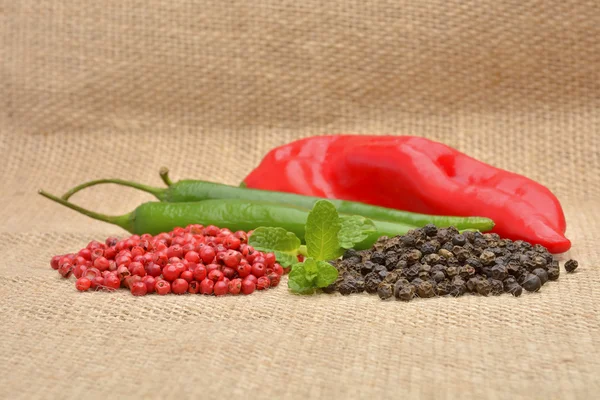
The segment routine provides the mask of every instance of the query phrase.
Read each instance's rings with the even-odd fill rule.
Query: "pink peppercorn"
[[[142,282],[135,282],[131,287],[130,292],[131,290],[132,295],[137,296],[143,296],[147,294],[147,289],[146,285]]]
[[[165,295],[171,292],[171,286],[169,282],[165,280],[157,280],[155,284],[155,291],[160,295]]]
[[[200,287],[200,293],[207,295],[209,295],[213,293],[214,287],[214,282],[207,278],[203,280],[202,281]]]
[[[248,295],[254,292],[256,288],[256,283],[251,280],[245,279],[242,281],[242,285],[241,290],[243,294]]]
[[[155,289],[156,279],[153,277],[149,275],[147,275],[142,278],[142,282],[146,285],[147,289],[147,293],[153,293]]]
[[[228,284],[223,281],[219,281],[214,284],[213,292],[214,291],[215,296],[222,296],[227,294],[228,290]]]
[[[239,294],[241,291],[242,284],[242,280],[240,278],[236,278],[231,280],[228,285],[228,290],[230,294],[235,295]]]
[[[80,277],[76,282],[76,286],[77,290],[82,291],[88,291],[91,286],[91,281],[88,279],[84,277]]]
[[[262,290],[267,289],[270,287],[270,283],[269,278],[265,276],[260,276],[262,277],[259,277],[256,285],[256,289],[258,290]]]
[[[175,280],[174,280],[172,284],[172,292],[175,294],[183,294],[187,292],[189,283],[183,279],[179,278]]]

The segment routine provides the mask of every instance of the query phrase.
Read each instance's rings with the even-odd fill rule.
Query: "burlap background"
[[[597,398],[600,388],[599,261],[598,236],[600,182],[600,7],[598,1],[437,0],[415,1],[234,1],[137,0],[73,1],[0,0],[0,388],[0,398],[250,397],[255,398]],[[47,264],[52,254],[77,250],[91,240],[125,233],[117,228],[83,218],[36,195],[40,186],[58,194],[82,180],[111,176],[159,184],[158,167],[169,165],[175,178],[192,177],[237,184],[269,148],[298,137],[335,132],[414,134],[441,140],[483,160],[537,179],[551,188],[563,202],[574,247],[566,256],[580,260],[580,271],[545,286],[541,292],[517,298],[507,297],[418,300],[410,303],[382,302],[374,296],[292,296],[285,286],[248,297],[211,298],[198,296],[134,298],[128,294],[76,293],[72,281],[63,281]],[[111,214],[129,211],[150,197],[128,189],[106,186],[88,190],[72,200]]]

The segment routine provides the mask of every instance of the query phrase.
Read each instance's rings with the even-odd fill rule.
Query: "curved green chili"
[[[160,174],[167,187],[163,188],[155,187],[118,179],[103,179],[86,182],[71,189],[61,197],[67,201],[72,195],[85,188],[105,183],[112,183],[132,187],[150,193],[162,202],[191,202],[210,199],[237,199],[251,201],[263,201],[301,207],[307,209],[311,209],[315,202],[324,198],[300,195],[289,193],[237,187],[211,182],[196,180],[181,180],[177,182],[170,181],[167,168],[162,168]],[[326,199],[336,206],[338,212],[343,214],[360,215],[371,219],[394,222],[420,227],[430,223],[440,227],[455,226],[458,230],[473,229],[484,231],[489,231],[494,227],[494,223],[491,219],[482,217],[464,217],[431,215],[408,212],[355,202],[335,199]]]
[[[118,226],[133,234],[141,234],[148,233],[154,235],[191,224],[215,225],[221,228],[227,228],[233,231],[241,230],[248,231],[260,226],[271,227],[281,227],[295,234],[303,241],[305,225],[309,210],[293,206],[256,201],[250,201],[239,199],[217,199],[194,202],[171,203],[165,202],[147,202],[140,205],[132,212],[118,216],[111,216],[91,211],[44,191],[40,189],[39,194],[49,199],[94,219],[110,223]],[[416,226],[404,224],[373,220],[377,230],[361,243],[356,246],[357,250],[368,248],[381,236],[393,236],[405,234]]]

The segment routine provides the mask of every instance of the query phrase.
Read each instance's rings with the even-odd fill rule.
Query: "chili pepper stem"
[[[74,187],[62,195],[61,198],[64,200],[69,200],[69,198],[78,192],[86,188],[101,184],[111,183],[123,186],[131,187],[136,189],[144,191],[153,195],[161,201],[165,201],[165,195],[166,189],[155,187],[150,186],[135,182],[118,179],[97,179],[99,180],[94,180],[83,183]]]
[[[94,219],[116,225],[132,233],[134,228],[133,223],[133,214],[129,213],[118,216],[111,216],[95,212],[81,207],[49,193],[39,189],[38,193],[43,196],[51,200],[80,213]]]
[[[161,167],[159,171],[159,174],[164,183],[169,187],[173,185],[173,183],[169,176],[169,169],[166,167]]]

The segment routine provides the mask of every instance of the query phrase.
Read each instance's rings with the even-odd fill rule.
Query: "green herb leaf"
[[[299,263],[294,265],[293,265],[292,269],[289,274],[288,279],[288,286],[291,290],[293,292],[300,294],[313,294],[315,289],[313,283],[306,278],[306,272],[303,263]]]
[[[283,228],[277,227],[258,227],[253,232],[248,241],[251,246],[260,251],[265,251],[274,253],[278,263],[285,267],[292,265],[298,261],[297,258],[298,251],[301,245],[300,239],[293,233],[287,231]]]
[[[280,251],[260,248],[255,247],[255,249],[260,251],[267,252],[271,252],[275,255],[277,263],[284,267],[288,267],[298,262],[298,259],[296,255]]]
[[[312,284],[315,282],[318,276],[319,270],[318,262],[316,261],[312,258],[307,258],[306,260],[305,258],[303,265],[305,273],[306,280]]]
[[[342,248],[347,249],[353,248],[357,244],[363,241],[372,233],[376,231],[376,227],[372,220],[369,219],[362,216],[354,215],[341,217],[340,216],[341,226],[338,236],[339,243]]]
[[[318,273],[316,281],[316,287],[323,288],[328,286],[336,281],[338,277],[338,271],[335,267],[328,263],[324,261],[318,261],[317,264],[318,269]]]
[[[317,201],[308,215],[305,230],[305,238],[308,251],[308,255],[318,261],[334,259],[341,255],[341,251],[338,239],[338,234],[341,225],[337,211],[334,205],[330,202],[326,200]]]

